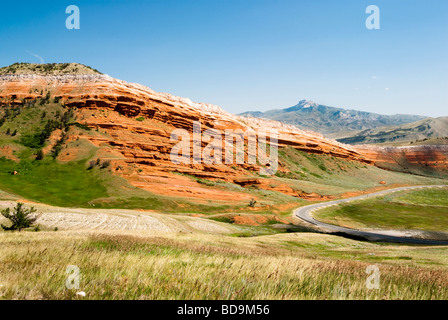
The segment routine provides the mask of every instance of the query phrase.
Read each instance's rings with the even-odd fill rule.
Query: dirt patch
[[[224,215],[220,215],[219,217],[228,219],[231,223],[239,225],[243,225],[256,226],[264,225],[270,223],[274,224],[275,223],[288,224],[292,222],[291,217],[279,217],[275,215],[250,214],[249,214],[228,214]]]
[[[8,159],[15,161],[19,161],[19,159],[15,156],[14,156],[13,152],[16,150],[10,146],[3,146],[1,147],[0,148],[0,157],[5,157]]]
[[[145,212],[134,210],[108,209],[63,208],[40,204],[31,203],[37,210],[37,212],[41,214],[36,223],[47,229],[70,230],[118,230],[149,231],[153,233],[176,233],[180,232],[187,233],[203,232],[210,233],[227,233],[231,231],[228,227],[221,223],[196,217],[181,217],[162,214]],[[15,201],[0,201],[0,210],[8,207],[11,208],[15,206]]]
[[[126,179],[130,180],[132,185],[159,195],[164,195],[174,197],[192,198],[197,200],[210,201],[208,200],[219,201],[226,203],[236,203],[234,202],[248,203],[253,196],[243,193],[221,190],[217,187],[207,187],[187,177],[178,175],[169,175],[160,173],[162,175],[135,175]]]

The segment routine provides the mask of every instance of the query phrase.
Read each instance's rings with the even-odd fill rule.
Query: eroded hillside
[[[194,102],[165,93],[158,93],[142,85],[129,83],[100,74],[53,74],[49,75],[27,74],[5,74],[0,77],[0,98],[2,126],[0,130],[0,156],[13,163],[8,166],[13,169],[15,164],[27,161],[35,162],[39,160],[55,161],[59,165],[74,163],[84,166],[86,171],[108,172],[111,176],[120,178],[120,188],[114,183],[113,205],[117,205],[122,189],[124,198],[135,197],[126,195],[127,184],[159,197],[168,197],[182,208],[183,204],[172,199],[184,199],[205,205],[238,204],[247,208],[247,204],[254,198],[258,204],[250,210],[264,209],[268,210],[278,203],[291,203],[291,199],[324,199],[348,192],[377,187],[380,180],[384,180],[383,171],[374,167],[375,158],[370,151],[364,154],[362,150],[330,140],[319,134],[273,121],[235,116],[214,105]],[[173,130],[182,128],[192,134],[194,121],[200,121],[202,133],[208,129],[223,133],[226,129],[241,130],[245,132],[275,129],[279,134],[279,167],[275,176],[260,175],[260,167],[268,165],[263,163],[225,164],[178,164],[171,162],[170,153],[177,141],[170,139]],[[410,183],[414,177],[389,174],[387,184]],[[109,187],[108,191],[98,197],[103,205],[111,199],[111,192]],[[244,158],[248,159],[249,151],[244,148]],[[202,148],[208,145],[202,140]],[[140,203],[135,207],[146,207]],[[4,181],[15,178],[5,177]]]

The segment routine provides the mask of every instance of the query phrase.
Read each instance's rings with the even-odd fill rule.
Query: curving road
[[[380,233],[365,231],[333,225],[316,220],[311,216],[312,212],[326,207],[363,199],[384,195],[390,193],[406,190],[425,188],[443,187],[447,187],[447,185],[429,185],[425,186],[417,186],[403,187],[385,190],[369,194],[343,199],[310,205],[298,208],[293,211],[293,215],[311,224],[327,229],[331,231],[364,238],[368,240],[375,241],[394,242],[414,244],[441,245],[448,245],[448,241],[442,241],[426,239],[419,239],[410,237],[398,236],[394,236]]]

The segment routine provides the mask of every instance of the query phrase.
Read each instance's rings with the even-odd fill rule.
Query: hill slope
[[[411,123],[398,126],[384,127],[373,129],[364,130],[362,131],[337,140],[343,143],[352,144],[377,144],[397,142],[413,142],[413,141],[433,139],[448,137],[448,117],[441,117],[437,118],[430,118]]]
[[[434,183],[432,179],[388,171],[375,167],[376,151],[369,151],[366,155],[352,147],[327,138],[317,133],[301,130],[293,126],[274,121],[235,116],[214,105],[194,102],[188,99],[156,92],[145,86],[129,83],[100,74],[0,74],[0,189],[31,200],[62,206],[117,208],[139,208],[170,212],[199,212],[204,213],[253,211],[260,212],[285,212],[305,200],[319,200],[333,198],[343,194],[378,187],[380,181],[385,180],[390,184],[403,184]],[[216,164],[174,163],[170,156],[173,146],[177,144],[170,136],[175,129],[184,129],[191,134],[194,120],[201,122],[203,136],[207,136],[206,129],[221,133],[228,129],[240,130],[277,129],[279,134],[279,167],[275,176],[260,175],[259,168],[266,167],[265,163],[248,164],[249,149],[241,147],[246,162],[242,164]],[[426,164],[424,154],[419,157],[419,162]],[[207,144],[204,143],[200,145],[203,152]]]
[[[298,104],[290,108],[271,110],[264,112],[254,111],[256,112],[246,112],[239,115],[242,115],[275,120],[294,125],[300,128],[314,131],[322,133],[328,136],[337,136],[338,133],[352,131],[356,131],[374,128],[382,126],[399,125],[424,119],[426,117],[414,115],[382,115],[368,112],[332,107],[318,104],[314,102],[305,100],[301,100]]]

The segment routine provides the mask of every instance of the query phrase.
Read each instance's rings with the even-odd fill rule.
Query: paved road
[[[447,187],[447,185],[429,185],[427,186],[417,186],[403,187],[385,190],[369,194],[343,199],[336,200],[328,202],[321,203],[305,206],[294,210],[293,214],[297,217],[309,223],[329,230],[333,232],[338,232],[360,237],[373,241],[396,242],[402,243],[417,244],[440,245],[448,245],[448,241],[439,241],[435,240],[411,238],[412,237],[396,236],[388,235],[380,233],[365,231],[324,223],[314,219],[311,215],[313,211],[325,208],[326,207],[358,200],[384,195],[389,193],[407,190],[426,188],[443,187]]]

